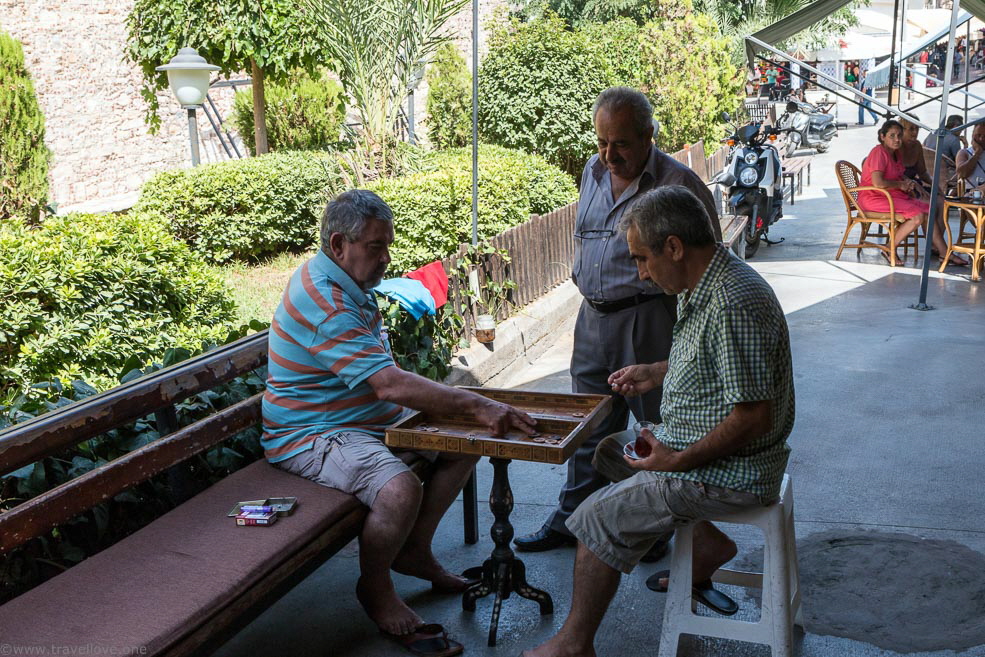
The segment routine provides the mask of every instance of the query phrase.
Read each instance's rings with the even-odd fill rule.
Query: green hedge
[[[582,33],[570,31],[556,14],[548,12],[541,18],[526,24],[513,23],[490,35],[489,52],[482,62],[479,77],[479,127],[482,140],[541,155],[572,174],[579,175],[585,162],[598,148],[591,116],[591,107],[599,93],[613,83],[614,79],[610,66],[597,44],[591,43]]]
[[[45,122],[35,94],[33,83],[24,63],[23,51],[19,43],[4,32],[0,31],[0,221],[13,216],[36,224],[48,195],[48,169],[51,155],[44,143]]]
[[[5,309],[0,315],[0,400],[36,381],[84,379],[96,385],[112,383],[128,361],[160,356],[167,348],[183,347],[199,351],[204,343],[220,342],[228,333],[234,317],[234,305],[222,280],[185,245],[173,239],[161,226],[138,215],[73,215],[49,218],[37,229],[14,222],[0,223],[0,295]]]
[[[425,160],[426,171],[400,177],[375,181],[367,186],[381,196],[393,209],[395,217],[395,240],[391,251],[393,272],[405,272],[451,254],[460,244],[471,240],[471,149],[454,149],[434,153]],[[479,174],[479,237],[485,240],[527,220],[530,214],[543,214],[576,200],[577,192],[571,177],[540,157],[484,144],[480,149]]]
[[[265,83],[265,118],[270,151],[295,150],[324,150],[335,146],[340,140],[340,132],[345,114],[344,91],[338,82],[330,78],[313,79],[302,71],[298,71],[294,80],[286,83]],[[252,91],[242,91],[235,94],[232,122],[251,153],[255,153],[255,142]]]
[[[322,211],[329,195],[341,191],[337,160],[333,154],[310,152],[279,152],[262,156],[164,172],[157,175],[143,186],[135,211],[165,223],[175,236],[185,241],[210,261],[220,263],[235,259],[254,259],[288,250],[303,249],[316,241]]]
[[[591,42],[596,43],[614,72],[616,83],[637,88],[645,93],[653,105],[654,114],[661,124],[658,142],[663,150],[672,152],[703,139],[708,149],[724,135],[719,118],[722,111],[732,111],[741,104],[743,78],[739,69],[730,62],[729,41],[721,36],[714,21],[705,14],[677,11],[639,27],[632,20],[624,19],[598,25],[587,25],[581,30]],[[691,3],[673,3],[689,9]]]

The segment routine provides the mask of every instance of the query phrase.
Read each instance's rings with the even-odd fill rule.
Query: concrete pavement
[[[773,285],[787,314],[793,348],[798,417],[790,442],[793,449],[788,469],[794,484],[806,631],[798,633],[798,651],[804,657],[858,656],[985,657],[985,512],[980,486],[985,418],[985,283],[972,283],[959,267],[930,280],[929,301],[937,309],[924,313],[907,307],[918,299],[919,271],[912,266],[891,270],[876,253],[833,259],[845,225],[844,208],[833,172],[836,159],[859,163],[875,143],[875,127],[843,130],[827,154],[816,156],[811,183],[770,234],[784,243],[760,249],[750,263]],[[357,548],[350,545],[224,646],[218,656],[279,655],[349,657],[405,654],[381,636],[360,610],[353,592],[358,571]],[[503,604],[497,648],[485,647],[492,600],[480,600],[476,614],[463,613],[458,597],[433,595],[425,584],[395,575],[399,591],[426,620],[443,623],[467,647],[466,655],[513,655],[548,638],[562,624],[570,604],[573,549],[524,556],[530,583],[554,594],[556,614],[540,617],[535,603],[513,596]],[[644,587],[646,577],[667,563],[644,565],[625,578],[597,638],[599,656],[653,655],[657,647],[664,600]],[[564,467],[514,462],[510,468],[516,506],[512,519],[519,535],[537,529],[551,510],[564,475]],[[570,323],[556,334],[555,345],[497,385],[567,392],[571,340]],[[489,509],[480,504],[480,543],[463,545],[460,510],[454,507],[439,529],[435,553],[455,570],[481,563],[491,550]],[[683,642],[679,655],[769,655],[767,648],[737,642],[696,638]],[[746,527],[725,527],[740,543],[739,562],[754,562],[761,554],[761,539]],[[490,490],[491,468],[484,462],[479,467],[480,499]],[[757,601],[730,589],[743,602],[742,617],[756,617]],[[845,104],[838,111],[854,123],[854,110]]]

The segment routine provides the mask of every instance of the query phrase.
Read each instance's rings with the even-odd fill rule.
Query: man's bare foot
[[[431,582],[435,591],[453,593],[463,593],[470,585],[470,581],[463,577],[446,570],[436,559],[431,551],[405,549],[397,556],[392,565],[392,569],[398,573],[419,578]]]
[[[374,590],[367,584],[364,578],[360,577],[357,583],[356,590],[357,598],[371,620],[376,623],[383,632],[396,635],[402,635],[410,633],[416,628],[423,624],[423,620],[399,598],[391,585],[388,589]]]
[[[592,645],[586,646],[572,645],[565,641],[560,634],[559,634],[533,649],[526,650],[521,653],[521,657],[597,657]]]

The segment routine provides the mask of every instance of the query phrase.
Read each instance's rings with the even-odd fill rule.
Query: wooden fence
[[[461,337],[471,338],[477,308],[469,284],[467,273],[473,264],[478,272],[479,290],[485,295],[491,281],[499,285],[511,280],[516,286],[507,294],[508,304],[502,304],[495,313],[497,321],[506,319],[518,308],[529,304],[570,277],[574,253],[574,235],[577,206],[576,202],[543,215],[532,215],[528,221],[487,241],[494,249],[505,251],[507,259],[497,254],[476,254],[469,245],[462,244],[457,253],[443,260],[444,267],[449,277],[449,304],[462,315],[464,322]],[[691,167],[705,183],[725,167],[728,149],[723,146],[709,156],[705,155],[703,143],[699,142],[670,156]],[[479,307],[478,313],[485,312]]]

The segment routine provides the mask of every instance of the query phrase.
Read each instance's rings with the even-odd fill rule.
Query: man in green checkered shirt
[[[571,612],[559,633],[537,648],[522,653],[528,657],[594,655],[594,637],[620,581],[620,573],[628,573],[657,540],[668,540],[676,524],[694,522],[693,598],[722,614],[734,614],[738,607],[732,599],[712,587],[710,575],[736,555],[736,543],[705,519],[770,504],[777,499],[789,452],[786,441],[794,422],[794,390],[788,330],[784,316],[772,289],[756,272],[716,242],[701,202],[686,188],[671,185],[645,193],[625,216],[622,226],[641,279],[653,282],[669,294],[680,294],[669,361],[625,367],[609,377],[614,391],[624,395],[642,394],[662,383],[661,426],[643,435],[651,453],[637,460],[623,454],[623,445],[636,438],[624,431],[604,439],[596,450],[595,467],[614,483],[588,497],[566,523],[578,541]],[[657,590],[666,589],[666,572],[650,578]],[[705,216],[705,222],[694,221],[694,216]]]

